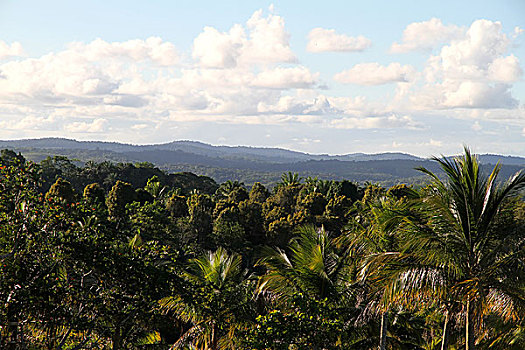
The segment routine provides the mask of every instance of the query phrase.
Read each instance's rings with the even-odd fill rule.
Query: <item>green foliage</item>
[[[7,149],[2,149],[0,152],[0,165],[3,166],[22,166],[25,164],[26,160],[22,155],[21,153],[17,153],[11,150]]]
[[[255,202],[264,203],[268,197],[269,196],[269,192],[268,191],[260,182],[255,182],[250,191],[249,196],[250,201]]]
[[[162,185],[157,174],[149,179],[148,180],[146,186],[143,188],[154,198],[158,198],[162,196],[166,189],[166,187],[162,186]]]
[[[244,347],[251,349],[279,350],[302,349],[348,349],[350,345],[346,338],[351,333],[344,321],[346,315],[342,314],[345,310],[332,307],[326,300],[318,300],[307,298],[300,293],[293,296],[286,309],[276,308],[263,315],[259,315],[256,320],[256,326],[245,334]]]
[[[364,193],[362,200],[362,201],[365,205],[369,205],[370,204],[379,198],[386,195],[386,190],[382,187],[377,185],[371,184],[365,188]]]
[[[198,193],[194,193],[188,197],[187,202],[189,214],[189,222],[193,229],[197,233],[198,243],[206,249],[213,247],[212,241],[208,239],[209,235],[212,230],[213,219],[212,214],[213,203],[210,196]]]
[[[189,214],[188,209],[188,207],[186,197],[174,194],[167,200],[166,207],[169,212],[171,216],[177,218],[186,216]]]
[[[104,190],[101,185],[97,183],[93,183],[93,184],[86,185],[83,192],[83,197],[87,202],[97,204],[105,204],[105,194]]]
[[[241,215],[240,211],[237,207],[233,206],[231,207],[227,207],[223,210],[220,213],[214,221],[213,230],[213,240],[216,246],[222,246],[230,251],[241,252],[246,245],[245,238],[245,232],[241,222]]]
[[[278,185],[278,187],[283,186],[295,186],[300,184],[302,179],[297,173],[287,172],[288,173],[283,173],[281,176],[281,181]]]
[[[468,151],[459,159],[438,159],[447,182],[424,170],[434,180],[430,186],[417,190],[402,184],[387,189],[369,184],[365,191],[349,181],[333,181],[309,177],[303,182],[291,172],[271,194],[258,182],[248,192],[240,181],[232,181],[218,186],[211,179],[190,174],[166,174],[150,164],[79,163],[63,157],[49,158],[38,166],[13,152],[1,151],[0,162],[0,348],[7,348],[9,338],[18,341],[21,348],[35,349],[156,349],[183,348],[232,349],[377,349],[382,315],[388,315],[386,346],[393,349],[437,349],[445,339],[452,349],[463,347],[474,333],[479,348],[522,349],[524,341],[524,260],[525,205],[519,191],[525,187],[523,174],[504,184],[497,182],[498,167],[488,176],[484,176],[476,159]],[[83,190],[83,197],[77,199],[72,195]]]
[[[71,203],[75,200],[76,196],[72,188],[71,183],[59,177],[54,184],[50,188],[46,194],[45,197],[46,200],[50,201],[54,200],[63,201],[66,203]]]
[[[111,189],[106,199],[106,204],[110,217],[117,218],[122,218],[125,214],[125,208],[127,204],[131,203],[136,200],[136,193],[132,186],[128,183],[123,182],[119,180],[115,184]]]
[[[191,294],[184,293],[164,298],[160,302],[161,308],[167,312],[174,312],[186,322],[190,323],[190,328],[180,337],[177,346],[192,345],[198,348],[213,349],[232,349],[239,348],[238,330],[251,318],[250,295],[248,277],[241,268],[241,256],[233,254],[228,254],[223,248],[219,248],[214,252],[209,252],[189,261],[184,274],[187,280],[192,286]]]
[[[394,198],[400,199],[404,198],[409,199],[413,199],[418,197],[418,193],[415,191],[410,187],[404,184],[400,184],[402,185],[396,185],[389,188],[386,193],[387,196],[396,197]]]

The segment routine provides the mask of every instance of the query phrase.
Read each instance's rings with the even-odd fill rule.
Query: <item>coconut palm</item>
[[[287,172],[288,173],[283,173],[281,176],[281,181],[276,185],[279,186],[291,186],[300,185],[302,180],[302,179],[297,173]]]
[[[355,268],[350,246],[342,247],[323,229],[317,229],[311,225],[298,229],[298,236],[291,240],[286,250],[267,248],[263,253],[263,258],[259,260],[258,264],[266,268],[266,273],[259,280],[258,292],[270,297],[278,305],[278,309],[294,315],[301,315],[308,314],[312,323],[319,322],[325,325],[315,329],[311,329],[304,334],[300,334],[297,338],[308,339],[312,342],[312,349],[317,349],[322,343],[324,348],[347,348],[351,342],[354,348],[362,348],[357,344],[364,339],[359,332],[352,326],[357,314],[355,310],[355,299],[356,289],[352,282],[351,274]],[[337,331],[332,330],[338,322],[342,322]],[[318,309],[312,310],[311,305],[316,305]],[[333,345],[341,341],[341,345]]]
[[[235,189],[240,188],[244,188],[244,183],[236,180],[232,181],[233,180],[227,180],[226,182],[222,183],[216,191],[215,194],[218,199],[223,199],[228,198],[228,197]]]
[[[338,300],[349,291],[348,285],[351,263],[350,248],[342,249],[337,247],[335,241],[323,228],[319,230],[312,226],[307,226],[298,229],[298,236],[290,241],[289,247],[290,253],[278,248],[268,248],[263,251],[264,257],[257,263],[267,268],[267,273],[260,278],[258,292],[269,291],[279,298],[284,298],[299,293],[318,300],[326,299]]]
[[[431,177],[433,183],[427,188],[419,212],[404,216],[398,232],[404,244],[399,252],[382,253],[374,263],[384,265],[383,274],[391,280],[392,299],[405,305],[438,305],[443,308],[445,319],[443,332],[442,349],[446,348],[448,341],[448,322],[454,314],[461,316],[465,324],[465,349],[474,350],[476,334],[481,335],[484,319],[489,313],[499,314],[505,320],[522,320],[525,297],[523,291],[525,271],[525,238],[521,230],[507,230],[501,220],[512,199],[525,187],[525,175],[519,173],[503,184],[498,183],[499,165],[495,166],[489,176],[483,175],[477,158],[465,147],[465,155],[451,159],[434,157],[446,175],[446,181],[440,180],[437,175],[424,168],[418,169]]]
[[[378,258],[398,250],[399,242],[397,231],[400,221],[410,210],[417,195],[413,190],[409,189],[404,197],[387,196],[387,191],[369,191],[366,198],[354,205],[353,209],[354,213],[353,218],[343,239],[352,246],[356,256],[360,257],[361,265],[361,279],[367,290],[367,306],[363,315],[379,313],[381,317],[379,337],[379,349],[384,350],[387,346],[387,333],[389,314],[396,310],[391,310],[390,296],[391,290],[385,282],[383,265],[372,263],[377,262]]]
[[[180,338],[173,348],[191,345],[199,349],[236,349],[235,332],[245,323],[241,317],[249,313],[250,303],[250,293],[247,289],[246,284],[248,277],[241,267],[241,256],[233,254],[229,255],[223,248],[219,248],[214,252],[209,252],[190,261],[185,272],[185,276],[193,288],[190,293],[165,298],[160,301],[161,307],[167,312],[174,312],[180,319],[192,325]]]

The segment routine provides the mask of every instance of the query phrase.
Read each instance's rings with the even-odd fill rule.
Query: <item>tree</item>
[[[190,261],[185,271],[184,275],[192,287],[190,292],[164,298],[160,302],[162,308],[167,312],[173,312],[185,321],[190,323],[191,327],[183,334],[175,344],[176,349],[190,344],[198,348],[214,350],[221,349],[238,349],[236,334],[241,327],[250,319],[250,308],[251,294],[246,285],[248,277],[241,267],[241,256],[234,254],[228,254],[223,248],[219,248],[214,252],[208,252]]]
[[[231,197],[234,191],[242,190],[243,195],[242,196],[247,198],[242,198],[241,200],[237,200],[237,202],[242,200],[247,199],[248,194],[247,193],[242,182],[229,180],[221,184],[217,190],[216,189],[215,196],[219,199],[227,199]]]
[[[279,301],[280,308],[291,312],[278,311],[274,316],[303,323],[295,329],[296,334],[287,333],[287,337],[300,341],[303,346],[323,347],[334,348],[335,344],[343,342],[343,338],[350,339],[354,334],[349,334],[348,325],[356,314],[354,309],[355,301],[351,275],[353,266],[350,247],[339,247],[324,229],[317,229],[311,225],[299,229],[298,236],[292,239],[288,247],[289,253],[280,249],[266,248],[258,264],[266,268],[266,273],[259,278],[258,293],[268,293]],[[315,325],[324,327],[316,329],[304,324],[305,320],[301,318],[301,313],[305,313]],[[299,313],[297,317],[293,317],[293,313]],[[272,321],[265,317],[264,322]],[[336,327],[338,331],[334,333]]]
[[[55,183],[51,186],[49,190],[45,196],[46,200],[50,200],[55,199],[60,201],[64,201],[66,203],[72,203],[75,199],[75,193],[74,193],[70,182],[65,180],[61,178],[58,178]]]
[[[117,218],[122,217],[125,213],[125,208],[126,204],[132,203],[136,198],[136,193],[132,186],[128,183],[123,182],[119,180],[115,184],[112,188],[108,195],[106,199],[106,203],[110,217]]]
[[[264,203],[264,201],[268,198],[269,194],[267,189],[259,182],[255,182],[252,187],[249,193],[249,197],[250,201],[255,202]]]
[[[432,183],[422,201],[420,210],[404,218],[401,231],[403,245],[398,253],[385,253],[381,258],[394,283],[392,288],[397,289],[397,301],[406,305],[414,304],[425,305],[435,304],[437,300],[444,309],[445,321],[443,333],[442,348],[447,347],[448,322],[453,313],[463,316],[465,327],[465,349],[472,350],[476,344],[476,334],[481,342],[483,324],[488,313],[493,313],[507,320],[519,321],[523,319],[523,307],[525,303],[524,285],[525,267],[524,260],[525,253],[523,231],[506,229],[500,218],[512,203],[511,199],[525,187],[525,175],[518,173],[504,184],[498,183],[499,165],[495,166],[489,176],[482,174],[477,158],[465,147],[463,156],[451,159],[434,157],[446,175],[446,181],[440,180],[437,175],[424,168],[418,169],[431,177]]]
[[[400,214],[406,212],[410,204],[406,200],[406,196],[399,199],[394,196],[389,196],[377,186],[368,186],[362,201],[358,202],[354,205],[355,215],[351,224],[355,229],[349,231],[343,239],[350,241],[356,252],[361,258],[361,276],[363,284],[367,286],[367,305],[365,313],[370,311],[374,313],[378,312],[381,316],[379,338],[379,349],[384,350],[387,346],[389,316],[393,310],[389,298],[390,289],[385,288],[383,267],[380,263],[369,267],[369,260],[373,261],[379,256],[397,251],[399,246],[399,237],[397,237],[397,225]]]
[[[287,172],[288,173],[283,173],[281,176],[281,182],[276,186],[291,186],[300,185],[302,179],[297,173]]]
[[[104,190],[101,185],[97,183],[93,183],[85,186],[83,193],[83,196],[86,201],[90,203],[96,204],[100,204],[105,205],[105,194]]]
[[[197,235],[198,242],[203,248],[211,248],[211,243],[208,238],[212,231],[212,223],[213,225],[212,214],[213,202],[209,196],[198,193],[194,193],[188,197],[187,202],[189,214],[189,222],[193,228]]]

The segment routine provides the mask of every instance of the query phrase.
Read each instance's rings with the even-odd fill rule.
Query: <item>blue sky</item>
[[[0,139],[11,139],[56,136],[87,140],[104,140],[143,144],[189,139],[215,144],[281,147],[315,153],[402,152],[425,156],[460,152],[462,144],[470,145],[476,152],[509,154],[525,156],[525,84],[524,80],[525,42],[525,2],[521,0],[495,1],[231,1],[54,1],[0,0]]]

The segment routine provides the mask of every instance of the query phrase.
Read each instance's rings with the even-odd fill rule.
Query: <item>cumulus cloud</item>
[[[378,85],[396,82],[408,82],[412,80],[416,73],[415,69],[409,65],[402,65],[399,63],[392,63],[387,66],[383,66],[378,63],[363,63],[356,65],[350,69],[338,73],[334,76],[334,80],[343,83],[349,83],[361,85]]]
[[[349,115],[363,117],[375,114],[380,113],[384,110],[384,106],[372,106],[375,104],[369,102],[362,96],[354,97],[338,97],[326,96],[321,94],[309,95],[299,93],[293,96],[289,95],[281,96],[278,100],[270,101],[262,101],[257,105],[257,113],[272,114],[305,115]]]
[[[101,39],[71,43],[63,50],[32,58],[22,57],[23,50],[14,44],[0,44],[0,53],[8,52],[12,59],[0,61],[0,128],[10,135],[37,135],[36,130],[44,130],[46,135],[65,133],[105,133],[111,129],[111,135],[132,135],[143,137],[161,132],[169,136],[169,130],[195,122],[241,124],[265,124],[278,125],[294,123],[323,128],[355,129],[404,128],[422,128],[411,116],[415,108],[429,112],[448,110],[446,115],[460,118],[456,112],[493,111],[476,116],[475,120],[513,118],[513,123],[522,127],[525,115],[504,108],[515,108],[519,102],[511,95],[512,84],[520,80],[523,74],[518,57],[509,53],[514,34],[503,34],[500,23],[482,20],[474,22],[469,29],[433,41],[450,41],[428,58],[424,71],[418,73],[411,65],[368,63],[360,63],[334,76],[335,81],[363,85],[397,84],[395,100],[371,99],[356,95],[342,95],[321,89],[320,74],[299,63],[289,44],[289,38],[282,17],[257,11],[245,23],[234,25],[226,31],[207,26],[195,39],[188,55],[181,55],[172,43],[156,37],[118,42],[107,42]],[[370,41],[338,34],[331,30],[315,28],[309,38],[316,38],[318,51],[358,50],[368,45]],[[403,45],[413,41],[407,33]]]
[[[506,57],[498,57],[493,60],[488,66],[487,72],[489,81],[490,80],[510,83],[515,82],[524,74],[520,66],[519,61],[517,57],[513,55],[510,55]]]
[[[26,54],[25,53],[22,46],[19,42],[14,42],[10,44],[0,40],[0,60],[11,57],[16,57],[23,56]]]
[[[197,36],[193,44],[193,56],[202,66],[220,68],[233,68],[239,64],[264,63],[295,62],[296,58],[289,45],[289,35],[285,30],[283,17],[271,14],[264,18],[262,9],[253,14],[244,27],[238,24],[234,25],[228,32],[220,32],[216,29],[211,27],[205,27],[203,32]]]
[[[69,45],[67,49],[56,53],[50,53],[41,57],[8,62],[0,66],[3,78],[0,82],[0,94],[23,96],[29,99],[37,100],[44,99],[52,99],[56,101],[86,103],[100,103],[101,99],[96,97],[114,93],[123,82],[137,79],[141,74],[138,70],[137,64],[142,61],[149,62],[154,65],[171,65],[178,62],[178,56],[174,48],[173,44],[165,42],[158,38],[150,38],[146,40],[134,40],[110,43],[97,39],[87,44],[76,42]]]
[[[30,114],[20,118],[17,116],[8,120],[4,120],[0,121],[0,128],[6,130],[51,130],[56,129],[57,125],[57,118],[53,115],[46,116]]]
[[[298,66],[296,67],[286,68],[278,67],[274,69],[263,71],[256,76],[252,83],[253,86],[278,89],[301,88],[308,88],[313,86],[316,82],[319,76],[319,73],[311,73],[305,66]]]
[[[518,101],[514,99],[511,95],[509,86],[505,84],[501,84],[491,85],[478,82],[466,81],[460,83],[458,87],[453,89],[445,90],[444,97],[443,106],[457,108],[513,108],[518,106]]]
[[[429,51],[438,45],[461,37],[465,31],[464,29],[455,25],[444,25],[440,19],[434,18],[423,22],[415,22],[408,25],[403,32],[402,42],[400,43],[394,42],[389,50],[393,53],[402,53],[420,50],[425,51]]]
[[[97,118],[89,122],[76,122],[70,123],[65,125],[64,129],[69,132],[76,133],[94,133],[106,131],[108,122],[106,119],[101,118]]]
[[[458,38],[442,48],[438,55],[431,56],[424,71],[425,85],[410,97],[412,103],[429,108],[514,108],[520,104],[511,94],[511,83],[519,80],[523,74],[518,58],[513,55],[506,55],[512,41],[502,30],[502,23],[485,20],[478,20],[473,22],[462,38]]]
[[[197,59],[204,67],[221,67],[226,68],[235,67],[242,47],[246,42],[246,38],[244,30],[240,25],[235,25],[228,33],[222,33],[212,27],[205,27],[202,33],[198,35],[193,44],[193,58]]]
[[[123,42],[107,42],[99,38],[87,44],[80,42],[75,42],[69,45],[69,50],[77,53],[89,61],[97,61],[107,59],[123,58],[135,61],[142,61],[149,60],[154,63],[163,66],[171,66],[176,65],[179,61],[179,55],[173,44],[169,42],[164,42],[160,37],[151,37],[145,40],[136,39]]]
[[[330,51],[343,52],[362,51],[371,46],[371,40],[363,36],[353,37],[342,34],[337,34],[334,29],[313,28],[308,35],[308,39],[307,50],[310,52],[328,52]]]

